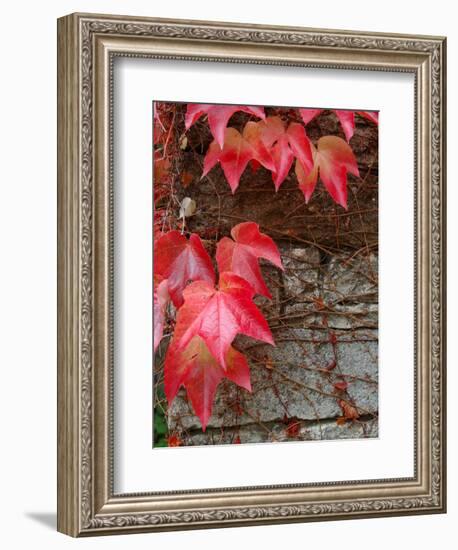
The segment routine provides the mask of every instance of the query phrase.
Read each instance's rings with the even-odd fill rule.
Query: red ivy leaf
[[[337,116],[344,132],[347,142],[349,141],[353,135],[355,127],[354,112],[349,110],[334,110],[334,112]]]
[[[342,410],[343,414],[343,417],[347,420],[355,420],[359,418],[359,415],[358,410],[354,406],[347,402],[339,398],[338,403],[338,404]]]
[[[197,281],[189,285],[184,291],[184,303],[177,314],[176,329],[178,331],[177,346],[179,350],[184,350],[195,335],[199,335],[205,342],[210,352],[222,367],[227,371],[226,355],[229,348],[236,335],[240,333],[265,342],[274,345],[272,335],[265,319],[252,300],[254,291],[248,282],[231,272],[222,272],[220,277],[218,290],[203,281]]]
[[[332,360],[325,368],[325,370],[330,371],[334,370],[336,368],[337,364],[335,360]]]
[[[163,336],[163,329],[166,309],[169,302],[168,281],[160,276],[161,275],[154,275],[153,292],[153,310],[154,332],[153,338],[154,346],[154,351],[156,351]]]
[[[338,118],[346,137],[347,141],[349,141],[353,135],[355,127],[355,123],[354,116],[355,112],[365,118],[377,124],[378,124],[378,112],[372,111],[363,111],[341,110],[334,110],[334,112]],[[323,111],[322,109],[299,109],[301,117],[306,126],[309,122]]]
[[[181,446],[183,442],[181,440],[178,435],[174,434],[173,434],[167,437],[167,446],[170,447],[176,447]]]
[[[317,148],[313,147],[314,163],[312,170],[308,170],[300,161],[296,162],[296,174],[299,182],[299,186],[304,195],[306,202],[308,202],[315,188],[319,176],[334,201],[347,209],[347,172],[359,177],[359,172],[356,160],[350,147],[343,139],[333,136],[326,136],[319,139],[317,144]]]
[[[270,154],[264,145],[260,138],[260,131],[258,125],[253,122],[248,122],[245,126],[242,134],[233,128],[227,128],[225,134],[224,145],[222,148],[216,140],[211,143],[204,159],[204,168],[202,176],[206,175],[219,161],[222,168],[233,193],[234,193],[239,184],[240,178],[250,160],[255,160],[270,170],[274,170],[274,165]]]
[[[318,297],[316,298],[312,298],[313,301],[316,309],[319,311],[320,311],[326,308],[326,305],[322,297]]]
[[[345,135],[347,141],[349,141],[353,135],[355,126],[354,115],[354,111],[348,110],[335,110],[333,111],[339,120]],[[310,121],[321,113],[324,109],[299,109],[300,114],[303,121],[306,126]]]
[[[348,387],[348,383],[345,381],[339,381],[334,383],[334,388],[339,391],[345,391]]]
[[[245,357],[231,346],[229,347],[225,357],[226,367],[225,372],[210,352],[203,339],[197,335],[192,338],[185,348],[181,350],[177,344],[181,330],[178,326],[173,341],[169,347],[166,355],[164,375],[164,388],[169,404],[173,401],[180,386],[183,385],[186,389],[194,411],[201,421],[203,431],[205,431],[212,409],[213,402],[217,387],[222,378],[226,377],[251,392],[250,374],[249,367]]]
[[[301,124],[295,123],[290,123],[287,129],[280,117],[276,116],[271,116],[257,124],[261,130],[261,138],[266,147],[270,150],[274,163],[274,168],[271,174],[277,191],[288,174],[295,156],[298,159],[310,170],[313,164],[311,145],[304,128]]]
[[[299,432],[301,427],[301,423],[295,418],[291,418],[288,423],[285,430],[288,437],[295,438],[299,435]]]
[[[319,115],[322,111],[322,109],[310,109],[302,108],[298,110],[305,125],[306,125],[314,118]]]
[[[192,182],[194,178],[192,173],[190,172],[185,171],[181,174],[180,179],[180,180],[183,186],[186,187]]]
[[[247,222],[239,224],[232,228],[231,233],[233,240],[227,237],[222,238],[217,245],[216,256],[218,267],[220,272],[231,271],[244,279],[250,283],[256,293],[271,298],[271,295],[263,279],[258,263],[258,258],[263,258],[269,261],[279,268],[283,270],[283,267],[278,249],[273,240],[268,236],[259,231],[259,225],[253,222]]]
[[[378,124],[379,116],[378,112],[374,111],[357,111],[358,114],[367,119],[375,123],[376,124]]]
[[[227,126],[229,120],[235,112],[242,111],[262,119],[265,119],[264,107],[259,107],[232,105],[221,105],[199,104],[188,104],[185,119],[185,126],[187,131],[203,114],[207,114],[209,126],[213,136],[218,145],[222,148],[225,142],[225,133]]]
[[[204,247],[200,238],[197,234],[191,234],[189,241],[179,231],[173,230],[163,235],[156,241],[154,252],[154,273],[168,280],[168,287],[171,298],[174,304],[177,308],[181,306],[183,302],[183,291],[186,285],[190,281],[201,280],[213,285],[215,281],[215,274],[211,259]]]

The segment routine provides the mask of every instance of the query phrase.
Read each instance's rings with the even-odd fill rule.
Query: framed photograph
[[[86,14],[74,14],[58,19],[58,314],[58,531],[75,536],[445,512],[445,423],[445,38]]]

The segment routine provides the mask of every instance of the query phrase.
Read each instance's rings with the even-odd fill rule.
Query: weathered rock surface
[[[168,410],[169,429],[185,436],[187,444],[201,445],[217,439],[221,443],[228,443],[232,438],[239,437],[241,442],[323,439],[377,436],[378,387],[377,276],[377,257],[373,255],[350,258],[343,253],[323,262],[323,257],[314,247],[300,248],[283,245],[280,249],[285,269],[283,273],[271,267],[262,268],[274,298],[271,302],[262,298],[256,299],[268,319],[276,344],[275,348],[241,336],[235,340],[236,347],[245,353],[251,362],[252,394],[225,380],[219,387],[206,434],[202,433],[200,423],[186,399],[186,393],[183,389]],[[338,426],[337,419],[344,416],[344,404],[355,408],[361,419]],[[293,438],[286,427],[297,421],[298,426]],[[342,390],[343,381],[348,385]]]
[[[315,423],[297,422],[297,433],[291,438],[291,429],[284,423],[275,423],[268,426],[269,432],[259,426],[253,425],[243,426],[238,429],[231,428],[219,429],[209,428],[206,433],[194,433],[189,440],[189,445],[206,445],[210,443],[214,445],[236,443],[249,443],[306,441],[374,438],[378,437],[378,424],[377,420],[372,419],[338,425],[334,420],[329,420]]]

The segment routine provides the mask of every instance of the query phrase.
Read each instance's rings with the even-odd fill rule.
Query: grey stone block
[[[258,296],[255,301],[269,320],[276,344],[275,348],[239,335],[235,341],[235,346],[249,357],[253,390],[251,394],[227,380],[219,385],[206,434],[202,434],[200,422],[187,402],[185,390],[181,390],[168,411],[168,421],[170,430],[191,432],[194,444],[211,443],[216,433],[233,434],[240,427],[240,438],[252,442],[270,440],[284,440],[285,419],[296,419],[303,424],[300,429],[301,439],[336,439],[361,436],[362,426],[366,426],[363,437],[373,437],[377,430],[378,392],[378,349],[377,256],[356,257],[349,261],[345,255],[333,256],[331,260],[320,264],[320,254],[315,247],[293,248],[282,246],[282,255],[285,271],[281,273],[271,266],[264,264],[262,268],[273,294],[273,301]],[[373,418],[369,424],[356,422],[339,427],[335,420],[344,413],[339,403],[341,399],[356,407],[360,415],[367,420]],[[346,390],[339,390],[333,385],[345,381],[348,385]],[[323,298],[323,308],[318,307],[314,299]]]
[[[247,444],[286,442],[295,442],[329,440],[361,439],[378,437],[378,423],[376,419],[371,420],[347,422],[341,426],[334,420],[311,424],[303,422],[297,422],[297,430],[292,437],[287,425],[283,423],[277,423],[269,425],[267,430],[255,424],[246,425],[239,428],[229,428],[221,429],[209,428],[206,433],[196,432],[180,435],[186,439],[186,444],[191,446],[234,444],[234,443]]]

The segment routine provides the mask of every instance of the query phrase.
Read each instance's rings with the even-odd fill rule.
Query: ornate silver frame
[[[58,20],[58,250],[58,531],[74,536],[338,519],[445,512],[445,465],[445,37],[409,36],[341,31],[85,14],[73,14]],[[112,60],[116,56],[138,56],[155,58],[412,72],[416,81],[416,360],[416,397],[415,474],[413,478],[282,486],[118,495],[113,493],[112,432],[110,411],[112,406],[111,249],[111,82]]]

